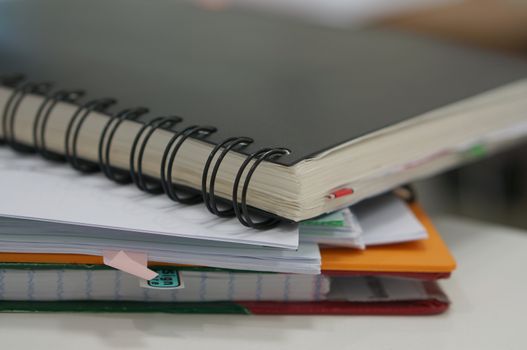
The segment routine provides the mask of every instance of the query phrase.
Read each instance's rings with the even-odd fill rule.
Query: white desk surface
[[[422,350],[447,349],[527,349],[527,251],[527,232],[459,219],[442,217],[434,221],[458,260],[458,268],[450,280],[441,283],[453,303],[450,310],[444,315],[411,317],[321,316],[313,317],[299,316],[183,315],[137,314],[0,314],[0,349],[72,349],[76,350],[123,349],[208,349],[213,350],[230,349],[326,349],[338,347],[344,349],[418,349]]]

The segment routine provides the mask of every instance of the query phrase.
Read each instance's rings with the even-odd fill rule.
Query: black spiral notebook
[[[237,216],[243,225],[261,228],[272,226],[282,219],[298,221],[337,209],[411,181],[455,166],[521,139],[527,132],[527,61],[453,45],[406,33],[374,29],[361,30],[328,28],[287,18],[232,8],[212,12],[186,1],[51,1],[0,2],[0,71],[3,75],[0,89],[1,137],[6,144],[22,152],[34,152],[52,160],[66,161],[83,172],[101,171],[117,183],[134,182],[141,190],[157,194],[165,193],[175,201],[192,204],[204,201],[211,213],[221,216]]]

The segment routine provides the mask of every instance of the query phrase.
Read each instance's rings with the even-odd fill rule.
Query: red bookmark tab
[[[350,188],[343,188],[341,189],[340,189],[331,193],[328,197],[330,199],[340,198],[341,197],[353,194],[354,192],[354,190]]]
[[[103,261],[105,265],[115,268],[119,270],[133,275],[146,280],[150,280],[156,277],[158,274],[147,267],[148,260],[146,253],[127,252],[122,250],[118,251],[110,250],[103,250]]]

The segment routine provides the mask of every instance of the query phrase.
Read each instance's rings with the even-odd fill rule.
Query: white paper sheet
[[[428,238],[428,234],[425,228],[415,216],[408,206],[404,201],[392,194],[389,194],[367,200],[352,207],[352,210],[357,217],[362,228],[362,237],[366,246],[372,245],[389,244],[424,239]]]
[[[327,246],[338,246],[363,249],[369,245],[391,244],[428,238],[428,233],[424,227],[415,216],[409,207],[403,201],[393,194],[388,194],[372,198],[351,207],[351,214],[357,222],[352,230],[347,233],[338,231],[332,232],[330,225],[323,230],[315,231],[315,227],[309,227],[313,230],[308,233],[304,232],[304,227],[300,224],[300,240],[303,242],[315,242]]]
[[[294,225],[283,225],[271,230],[261,231],[248,228],[242,225],[235,219],[222,219],[210,214],[202,204],[190,206],[182,205],[172,201],[163,195],[155,196],[141,192],[133,185],[118,185],[110,181],[100,174],[83,175],[64,164],[59,164],[46,161],[34,155],[27,156],[16,154],[4,147],[0,147],[0,216],[37,219],[44,221],[78,224],[84,226],[190,238],[294,249],[298,247],[298,228]]]
[[[0,235],[0,251],[16,253],[76,254],[101,255],[103,249],[122,249],[147,253],[149,261],[214,267],[231,269],[287,273],[320,274],[321,259],[318,246],[312,243],[302,243],[297,250],[261,249],[220,248],[203,246],[190,246],[175,244],[159,249],[155,247],[148,247],[131,242],[120,241],[114,243],[104,242],[104,248],[97,242],[84,243],[80,242],[70,243],[61,243],[59,239],[52,239],[45,237],[45,241],[37,241],[33,240],[27,241],[17,237],[10,239]]]

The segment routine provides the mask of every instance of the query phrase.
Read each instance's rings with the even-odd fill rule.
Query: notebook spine
[[[155,118],[146,123],[139,118],[148,113],[148,107],[127,108],[115,114],[108,113],[109,108],[117,104],[117,99],[107,98],[92,100],[82,104],[78,101],[85,96],[84,90],[64,90],[52,91],[53,85],[47,82],[41,83],[26,82],[24,76],[19,74],[0,77],[0,84],[13,89],[3,109],[2,122],[3,138],[0,143],[5,143],[18,152],[36,153],[49,160],[67,162],[76,170],[86,173],[100,171],[109,179],[120,184],[133,183],[142,191],[152,194],[166,194],[171,200],[186,204],[194,204],[203,201],[210,212],[218,217],[235,217],[245,226],[257,229],[267,229],[276,226],[282,219],[276,215],[251,208],[247,203],[247,196],[251,178],[262,162],[275,159],[291,152],[286,148],[263,148],[249,155],[239,168],[233,182],[232,195],[230,199],[221,198],[215,194],[217,175],[221,164],[229,152],[240,150],[255,142],[251,137],[230,137],[217,144],[207,157],[201,178],[201,189],[197,190],[173,183],[174,169],[178,152],[188,138],[203,139],[218,130],[212,126],[191,125],[178,131],[174,127],[184,120],[178,116],[164,116]],[[68,123],[64,137],[64,155],[48,150],[45,138],[48,122],[54,109],[61,101],[78,106]],[[101,132],[98,143],[97,162],[80,158],[77,151],[78,139],[84,124],[92,112],[103,113],[109,117]],[[119,128],[124,121],[133,121],[142,124],[134,137],[129,158],[129,169],[119,169],[112,166],[110,158],[112,142]],[[28,94],[44,96],[33,120],[32,131],[32,146],[19,143],[15,139],[16,114],[23,100]],[[169,130],[174,133],[164,149],[160,166],[160,179],[148,177],[143,172],[143,160],[146,148],[151,137],[157,129]],[[266,218],[256,221],[252,216],[253,211]],[[220,210],[219,203],[227,207]]]

